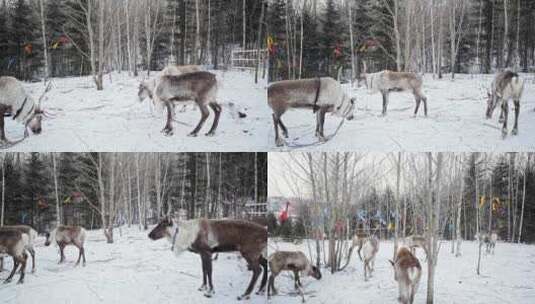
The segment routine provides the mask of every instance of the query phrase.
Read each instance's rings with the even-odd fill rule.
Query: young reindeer
[[[374,270],[375,258],[377,253],[379,249],[379,239],[374,235],[366,239],[362,248],[364,257],[363,259],[364,273],[364,277],[366,282],[370,276],[371,277],[372,273]]]
[[[270,255],[268,259],[269,267],[271,271],[268,284],[268,298],[270,298],[272,294],[278,294],[274,284],[275,278],[283,271],[292,271],[294,274],[294,286],[296,290],[298,290],[302,298],[303,302],[305,302],[304,294],[302,288],[299,276],[299,272],[303,273],[304,275],[311,276],[320,281],[322,275],[320,271],[316,266],[312,265],[303,252],[299,251],[292,252],[288,251],[279,251]]]
[[[12,116],[12,119],[24,125],[25,127],[24,138],[28,137],[28,128],[35,134],[40,134],[42,131],[41,123],[44,113],[40,106],[41,102],[45,95],[51,88],[51,83],[49,83],[43,94],[40,97],[37,103],[34,100],[29,94],[27,94],[21,83],[15,77],[2,76],[4,77],[0,77],[0,142],[9,143],[5,136],[4,123],[5,125],[4,118],[7,116]]]
[[[35,272],[35,251],[33,246],[38,234],[32,227],[25,225],[13,225],[11,226],[4,226],[0,227],[0,231],[7,230],[17,230],[24,234],[28,235],[28,242],[25,247],[25,251],[26,249],[30,254],[32,258],[32,272]],[[0,271],[4,270],[3,269],[3,257],[0,257]]]
[[[264,272],[258,293],[263,293],[267,280],[267,229],[255,223],[239,220],[226,219],[222,220],[196,219],[175,223],[171,218],[166,217],[149,233],[148,237],[153,240],[158,240],[166,237],[172,244],[171,250],[178,255],[186,251],[190,251],[201,256],[203,275],[203,283],[198,291],[205,291],[205,297],[211,297],[214,293],[212,281],[212,254],[220,252],[239,252],[248,264],[248,269],[253,271],[253,276],[244,294],[238,297],[238,300],[248,299],[263,268]]]
[[[70,226],[60,225],[51,232],[46,234],[46,239],[45,246],[49,246],[54,240],[58,245],[60,249],[60,259],[59,263],[63,263],[65,259],[64,248],[68,245],[72,245],[76,246],[79,250],[79,255],[75,266],[79,265],[81,259],[83,256],[83,266],[87,265],[86,264],[86,260],[85,253],[84,244],[86,237],[86,230],[79,226]]]
[[[368,90],[372,93],[380,92],[383,98],[382,115],[386,115],[389,101],[389,96],[390,92],[394,92],[409,91],[414,95],[416,104],[414,114],[416,117],[421,101],[424,101],[424,113],[426,117],[428,113],[427,108],[427,97],[422,93],[423,80],[421,76],[411,72],[395,72],[386,70],[375,73],[367,73],[367,67],[364,62],[364,70],[358,80],[359,87],[361,82],[364,82]]]
[[[10,274],[4,283],[7,283],[11,281],[19,265],[20,265],[20,275],[19,279],[18,284],[22,284],[24,281],[26,264],[27,260],[26,248],[29,242],[29,238],[27,234],[23,233],[18,230],[11,229],[11,230],[5,229],[7,230],[0,230],[0,254],[6,254],[12,256],[14,263],[13,268]]]
[[[173,102],[182,102],[190,100],[194,100],[199,107],[201,112],[201,119],[198,124],[188,136],[196,136],[204,124],[209,115],[208,106],[214,111],[215,117],[211,128],[206,135],[210,136],[214,135],[217,128],[222,108],[216,101],[217,93],[217,83],[216,76],[211,73],[202,71],[200,72],[187,73],[179,76],[169,75],[160,76],[154,84],[154,90],[143,82],[140,85],[138,95],[141,102],[149,96],[157,105],[161,103],[165,105],[167,109],[167,121],[165,126],[161,131],[168,136],[173,135],[172,117],[173,119]]]
[[[495,108],[499,103],[501,107],[501,112],[499,122],[503,123],[502,132],[502,137],[505,138],[508,132],[508,128],[507,124],[508,122],[509,100],[512,99],[515,107],[515,122],[511,134],[516,136],[518,133],[518,119],[520,108],[520,101],[523,92],[524,82],[516,73],[509,71],[504,71],[496,74],[491,86],[491,92],[488,93],[487,107],[486,114],[487,119],[491,119]]]
[[[394,261],[388,260],[394,268],[395,279],[398,283],[399,289],[399,294],[398,301],[403,304],[412,304],[414,300],[415,294],[416,294],[421,276],[421,266],[419,260],[412,254],[408,248],[403,246],[398,249]]]
[[[322,77],[322,78],[290,80],[275,82],[269,85],[268,90],[268,105],[271,107],[275,132],[275,140],[277,146],[284,146],[284,141],[279,135],[279,127],[281,128],[285,138],[288,138],[288,130],[281,120],[281,116],[289,109],[312,109],[316,116],[316,129],[315,134],[322,142],[326,141],[324,134],[324,123],[326,113],[332,112],[338,116],[349,120],[353,119],[353,113],[355,100],[346,95],[339,83],[335,79],[328,77]]]

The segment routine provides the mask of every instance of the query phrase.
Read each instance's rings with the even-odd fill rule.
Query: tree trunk
[[[62,220],[59,194],[58,189],[57,169],[56,154],[57,153],[52,153],[53,171],[54,186],[56,203],[56,217],[57,217],[56,221],[57,221],[56,225],[61,225],[63,221]]]
[[[46,82],[49,76],[49,71],[48,50],[48,46],[46,36],[46,22],[44,13],[44,9],[43,0],[39,0],[40,13],[41,25],[42,32],[43,52],[44,58],[45,78],[45,82]]]

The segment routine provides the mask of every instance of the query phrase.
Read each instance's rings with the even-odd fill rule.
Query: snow
[[[181,112],[182,105],[177,106],[175,112],[174,135],[167,137],[160,133],[165,124],[165,111],[157,111],[148,99],[141,103],[137,96],[139,83],[147,74],[142,74],[137,78],[130,76],[125,72],[119,74],[115,72],[104,76],[104,91],[97,91],[90,76],[53,79],[54,87],[47,95],[47,100],[43,102],[45,109],[55,114],[56,118],[48,118],[43,121],[43,133],[39,135],[32,135],[24,141],[12,147],[6,151],[57,152],[79,152],[92,151],[107,152],[196,151],[260,151],[267,150],[268,141],[267,136],[271,120],[266,94],[266,81],[260,78],[258,84],[254,84],[254,73],[247,71],[210,71],[217,75],[219,87],[218,102],[224,107],[215,137],[204,136],[211,126],[214,115],[212,111],[198,137],[187,136],[199,122],[201,115],[196,105],[189,103],[185,112]],[[23,136],[23,126],[7,118],[6,123],[6,135],[9,140],[15,141]],[[42,82],[23,85],[36,100],[44,90]],[[243,112],[248,116],[240,119],[238,112]]]
[[[436,271],[435,290],[435,303],[483,303],[487,304],[498,303],[535,303],[535,246],[529,245],[498,242],[494,255],[482,254],[480,276],[476,275],[477,247],[476,242],[463,242],[462,247],[463,256],[456,258],[450,251],[451,242],[443,241],[441,247]],[[395,303],[398,296],[398,286],[394,279],[393,269],[388,260],[392,258],[393,250],[393,241],[381,241],[375,264],[375,272],[368,282],[364,281],[363,265],[354,249],[350,265],[343,271],[331,275],[328,269],[322,268],[322,279],[318,281],[311,277],[301,277],[307,304],[321,303]],[[271,297],[270,304],[282,304],[301,303],[301,298],[295,295],[293,284],[293,275],[286,273],[278,276],[275,285],[279,290],[279,295]],[[425,303],[426,295],[427,267],[424,250],[416,249],[422,268],[422,276],[414,303]],[[300,250],[309,255],[306,241],[300,244],[277,242],[270,238],[269,247],[270,252],[277,250]],[[310,242],[313,251],[315,243]]]
[[[88,231],[88,238],[85,246],[87,261],[86,267],[74,266],[79,253],[75,246],[66,247],[66,262],[59,265],[59,250],[57,246],[44,247],[44,237],[38,238],[36,249],[37,268],[35,273],[27,272],[24,285],[17,285],[18,273],[12,283],[0,284],[0,302],[21,304],[30,303],[74,303],[78,304],[93,303],[236,303],[236,297],[242,294],[248,285],[252,272],[248,271],[245,261],[236,254],[221,254],[213,264],[213,281],[215,293],[212,299],[207,298],[197,289],[202,283],[201,259],[198,255],[187,252],[178,257],[171,252],[168,240],[151,241],[147,236],[148,231],[139,231],[137,227],[115,232],[116,243],[106,244],[102,231]],[[247,303],[265,303],[267,298],[253,293]],[[5,260],[5,268],[12,269],[11,258]],[[9,271],[0,272],[1,282],[8,276]],[[259,278],[255,291],[261,282]],[[32,268],[28,264],[27,271]]]
[[[281,118],[288,128],[290,137],[287,141],[287,146],[276,149],[279,151],[315,149],[325,151],[408,151],[416,152],[427,151],[475,151],[479,152],[508,151],[535,151],[535,76],[526,74],[522,75],[525,81],[525,87],[521,105],[518,136],[509,136],[503,141],[501,135],[501,126],[498,122],[499,110],[495,111],[492,120],[485,120],[487,90],[493,79],[493,75],[474,75],[458,74],[453,82],[447,74],[443,80],[433,79],[431,75],[425,75],[423,92],[428,98],[428,117],[424,118],[422,102],[417,118],[413,116],[415,104],[413,95],[409,93],[391,93],[387,115],[382,117],[382,97],[380,93],[370,95],[365,87],[351,89],[349,84],[344,85],[344,89],[352,96],[357,98],[357,107],[354,120],[345,121],[337,133],[335,132],[342,119],[332,115],[327,115],[325,125],[325,134],[330,140],[323,144],[318,143],[314,135],[315,125],[315,117],[311,111],[295,110],[288,112]],[[514,108],[511,100],[509,107],[509,133],[514,122]],[[274,131],[270,132],[270,142],[274,147]]]

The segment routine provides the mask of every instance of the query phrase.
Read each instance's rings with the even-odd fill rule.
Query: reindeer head
[[[315,266],[313,266],[312,264],[311,269],[308,275],[311,276],[316,279],[319,280],[322,278],[322,275],[319,268]]]
[[[41,127],[42,118],[44,114],[44,112],[38,107],[34,112],[30,119],[28,120],[26,124],[26,128],[28,128],[33,132],[31,133],[39,135],[42,131],[42,125]]]
[[[139,101],[142,102],[147,98],[153,99],[154,82],[151,80],[142,80],[139,86],[138,95]]]
[[[355,103],[356,99],[354,98],[350,98],[345,94],[343,94],[342,100],[339,104],[335,105],[335,109],[334,114],[340,117],[342,117],[348,120],[352,120],[354,117],[353,112],[355,107]]]
[[[171,218],[169,217],[165,217],[164,219],[160,221],[156,227],[148,234],[148,237],[153,240],[157,240],[161,239],[165,237],[171,237],[173,232],[172,233],[173,222]]]
[[[45,242],[45,246],[49,246],[51,243],[50,233],[49,232],[45,232],[46,241]]]

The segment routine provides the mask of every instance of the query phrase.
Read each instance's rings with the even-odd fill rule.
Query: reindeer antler
[[[42,101],[46,94],[47,93],[51,90],[52,86],[52,81],[49,81],[47,85],[46,86],[45,90],[41,95],[38,100],[38,108],[42,107],[41,106]]]

